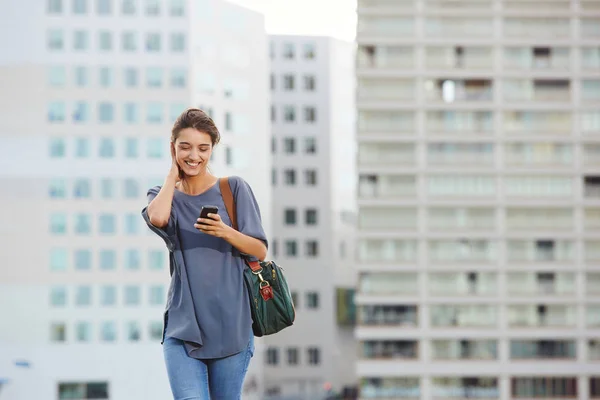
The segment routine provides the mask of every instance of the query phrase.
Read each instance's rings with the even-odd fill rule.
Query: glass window
[[[294,154],[296,150],[296,142],[295,138],[284,138],[284,149],[285,153],[290,154]]]
[[[290,105],[286,105],[285,107],[284,105],[284,121],[287,122],[294,122],[295,120],[295,107]]]
[[[88,322],[86,322],[78,321],[75,326],[76,334],[76,340],[79,342],[89,342],[91,339],[91,324]],[[62,396],[61,399],[63,398]]]
[[[312,123],[316,121],[316,108],[314,107],[304,107],[304,116],[305,122],[309,122]]]
[[[148,87],[152,87],[157,88],[162,86],[163,76],[163,69],[158,67],[149,67],[146,71],[147,85]]]
[[[129,321],[126,325],[127,336],[127,340],[130,341],[139,341],[141,338],[141,327],[139,322],[135,321]]]
[[[48,121],[56,123],[57,122],[65,122],[66,107],[64,102],[60,101],[53,101],[49,103],[48,112]]]
[[[307,59],[313,59],[316,57],[315,44],[313,43],[305,43],[304,46],[304,58]]]
[[[48,85],[55,87],[61,87],[65,85],[66,81],[66,68],[63,66],[52,66],[48,68]]]
[[[135,235],[139,234],[140,229],[139,228],[139,223],[140,219],[137,213],[136,214],[132,213],[129,213],[125,215],[125,234],[130,235]]]
[[[286,256],[291,257],[295,257],[297,254],[297,242],[294,240],[286,240],[285,243],[285,250]]]
[[[100,138],[99,147],[99,156],[102,158],[114,158],[115,156],[115,145],[114,140],[113,138],[109,138],[103,137],[105,138]]]
[[[161,49],[161,38],[159,33],[148,33],[146,36],[146,50],[149,52],[159,52]]]
[[[99,265],[100,269],[105,270],[112,270],[116,269],[116,253],[114,250],[104,249],[99,250]]]
[[[47,4],[48,6],[47,10],[48,14],[58,14],[62,13],[63,9],[62,0],[48,0]]]
[[[92,295],[90,286],[78,286],[76,289],[75,300],[75,304],[78,306],[87,306],[91,305]]]
[[[106,88],[112,86],[114,81],[114,76],[113,69],[109,67],[100,67],[99,70],[99,82],[100,86]]]
[[[133,286],[129,285],[124,287],[124,304],[127,305],[139,305],[140,303],[140,288],[137,286]]]
[[[89,36],[88,32],[81,30],[75,30],[74,33],[73,46],[74,50],[79,51],[83,51],[88,50],[89,46]]]
[[[291,347],[287,349],[287,355],[288,365],[298,365],[299,363],[299,352],[298,348],[295,347]]]
[[[147,108],[147,122],[153,124],[158,124],[162,122],[163,116],[163,105],[162,103],[152,102],[153,103],[148,103]]]
[[[88,158],[90,155],[90,139],[86,137],[77,137],[79,138],[75,138],[75,157],[78,158]]]
[[[90,116],[89,106],[86,102],[80,101],[79,101],[75,103],[75,104],[73,112],[73,122],[76,123],[86,122],[89,120]]]
[[[99,217],[99,232],[102,234],[114,234],[116,231],[116,225],[115,216],[111,214],[101,214]]]
[[[79,213],[75,215],[75,233],[79,235],[86,235],[91,234],[91,230],[92,218],[91,214],[87,213]]]
[[[50,337],[51,341],[56,342],[62,342],[66,341],[66,325],[63,323],[51,323],[50,328]]]
[[[110,342],[116,341],[117,336],[116,329],[116,323],[111,321],[106,321],[102,323],[101,322],[100,337],[101,341]]]
[[[306,303],[307,303],[306,307],[309,309],[315,309],[319,307],[319,293],[317,292],[307,292],[306,295]]]
[[[311,365],[319,365],[320,363],[320,350],[317,348],[308,348],[307,352],[308,354],[308,364]]]
[[[124,180],[124,197],[130,199],[135,199],[139,196],[140,192],[139,182],[137,180],[130,178]]]
[[[296,223],[296,210],[292,208],[289,208],[284,210],[284,220],[286,225],[295,225]]]
[[[316,138],[314,137],[306,137],[304,147],[306,155],[307,154],[315,154],[316,152]]]
[[[184,0],[170,0],[170,15],[173,16],[184,16],[185,11],[185,7]]]
[[[293,169],[285,169],[284,172],[284,181],[286,185],[295,185],[296,183],[296,171]]]
[[[128,67],[123,70],[123,72],[124,86],[129,87],[137,87],[138,83],[138,78],[137,69],[136,69],[132,67]]]
[[[87,179],[83,178],[79,178],[75,180],[74,187],[74,192],[73,196],[76,198],[90,198],[91,196],[91,188],[90,181]]]
[[[166,302],[165,295],[165,290],[163,285],[155,285],[150,287],[149,292],[149,301],[150,305],[162,305]]]
[[[317,209],[306,209],[305,212],[305,223],[308,225],[317,225]]]
[[[122,14],[125,15],[134,15],[136,11],[136,0],[122,0]]]
[[[317,171],[312,169],[308,169],[304,171],[305,173],[305,181],[306,185],[310,186],[314,186],[317,185]]]
[[[66,155],[66,140],[63,138],[50,138],[49,147],[49,152],[50,158],[64,158]]]
[[[135,32],[131,31],[127,31],[122,33],[122,47],[123,51],[128,52],[132,52],[137,51],[138,44],[137,41],[137,36]]]
[[[89,0],[73,0],[72,5],[72,9],[74,14],[79,15],[87,14],[87,7],[88,9],[87,1]]]
[[[284,43],[283,46],[283,58],[286,59],[293,59],[295,55],[295,48],[293,43]]]
[[[160,15],[160,1],[158,0],[145,0],[145,5],[146,15],[151,16],[156,16]]]
[[[147,145],[147,157],[154,159],[159,159],[163,157],[164,153],[164,149],[166,145],[163,138],[148,138]]]
[[[100,182],[100,188],[101,198],[104,199],[111,199],[115,197],[115,182],[111,179],[107,178],[103,178]]]
[[[306,255],[309,257],[314,257],[318,256],[319,250],[319,244],[317,241],[313,240],[310,240],[306,241]]]
[[[279,349],[275,347],[270,347],[268,348],[267,349],[267,359],[266,361],[268,365],[278,365],[279,361]]]
[[[87,270],[91,269],[92,259],[92,254],[90,250],[84,249],[79,249],[74,252],[74,259],[75,269],[80,270]]]
[[[171,87],[176,88],[182,88],[186,86],[187,74],[186,69],[182,68],[175,68],[171,69],[170,81]]]
[[[66,306],[67,300],[67,291],[66,287],[62,286],[55,286],[50,289],[50,305],[54,307],[59,307]]]
[[[52,271],[65,271],[67,268],[68,258],[68,254],[66,249],[62,248],[52,248],[50,251],[50,255],[49,266]]]
[[[75,67],[74,71],[75,77],[75,82],[76,86],[80,87],[84,87],[88,85],[89,79],[89,71],[87,67],[79,66]]]
[[[137,123],[137,122],[139,118],[139,108],[137,104],[135,103],[125,103],[124,106],[124,121],[129,124]]]
[[[128,158],[132,159],[134,158],[138,158],[139,154],[139,139],[134,137],[128,137],[130,138],[125,138],[125,157]]]
[[[315,76],[311,75],[305,75],[304,78],[304,89],[307,91],[314,91],[316,87],[315,78]]]
[[[67,186],[66,180],[63,178],[54,178],[50,181],[49,188],[49,197],[58,199],[59,198],[63,199],[66,198]]]
[[[100,304],[104,306],[113,306],[117,304],[117,288],[113,285],[105,285],[100,288]]]
[[[283,85],[285,90],[287,91],[291,91],[294,90],[295,84],[295,79],[294,75],[284,75],[283,77],[284,85]]]
[[[108,15],[112,13],[112,1],[114,0],[96,0],[96,12],[100,15]]]
[[[124,264],[126,269],[133,269],[131,270],[139,269],[141,265],[141,258],[139,250],[135,249],[127,249],[124,255],[125,259],[124,260]]]
[[[64,34],[62,30],[52,29],[47,32],[47,45],[49,50],[62,50],[64,47]]]
[[[55,212],[50,215],[50,232],[55,235],[59,235],[66,234],[67,230],[67,218],[66,213],[59,212]]]
[[[100,31],[99,34],[99,49],[102,51],[108,51],[112,50],[113,45],[113,41],[112,34],[110,31]]]
[[[163,323],[160,321],[151,321],[149,325],[149,335],[152,340],[159,340],[162,338],[163,332]]]
[[[149,260],[148,265],[149,263],[149,268],[153,270],[160,270],[164,267],[166,262],[164,252],[161,250],[149,250],[148,256]]]
[[[185,51],[185,35],[182,33],[172,33],[170,37],[170,47],[172,52],[181,52]]]
[[[103,102],[98,105],[98,116],[99,120],[101,123],[105,123],[112,122],[114,118],[114,109],[113,104],[105,102]]]

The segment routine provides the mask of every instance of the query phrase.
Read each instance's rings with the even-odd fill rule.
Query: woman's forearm
[[[228,234],[223,238],[239,251],[242,253],[250,255],[255,257],[262,261],[266,258],[267,252],[267,248],[263,241],[250,236],[248,236],[232,228],[228,230]]]
[[[164,228],[168,224],[171,213],[172,202],[175,189],[175,185],[177,178],[169,174],[157,196],[152,200],[148,206],[147,211],[150,222],[155,226],[159,228]]]

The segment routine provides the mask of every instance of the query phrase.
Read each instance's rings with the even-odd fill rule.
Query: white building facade
[[[587,399],[600,398],[600,7],[597,1],[426,0],[358,0],[357,100],[358,126],[359,222],[357,264],[359,270],[358,321],[360,398],[405,399],[524,399],[536,398]]]
[[[0,374],[0,399],[15,400],[78,398],[104,398],[114,400],[171,398],[161,347],[162,318],[169,282],[168,253],[162,242],[145,227],[140,213],[149,187],[162,184],[170,166],[169,139],[173,119],[187,107],[201,107],[211,114],[222,134],[222,141],[215,151],[211,168],[216,175],[240,175],[250,183],[261,207],[265,228],[270,234],[270,141],[267,38],[262,15],[221,1],[155,0],[28,0],[17,2],[2,0],[0,4],[0,89],[0,203],[4,211],[0,257],[5,265],[0,271]],[[262,343],[259,339],[246,382],[243,399],[259,399],[262,394]]]
[[[354,44],[325,37],[295,36],[270,36],[271,75],[270,82],[272,102],[271,114],[272,132],[273,238],[270,246],[276,260],[284,267],[295,302],[297,319],[293,326],[265,340],[265,393],[272,399],[320,399],[329,387],[336,390],[354,383],[353,358],[355,351],[351,329],[336,324],[336,285],[354,286],[350,251],[352,227],[342,217],[355,210],[354,135]],[[338,276],[346,276],[343,283]]]

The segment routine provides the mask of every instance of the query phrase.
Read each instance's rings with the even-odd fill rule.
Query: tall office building
[[[360,270],[358,304],[359,373],[362,398],[416,399],[471,398],[502,399],[549,398],[588,399],[600,397],[600,114],[600,5],[599,1],[427,0],[358,0],[357,71],[359,221],[357,264]]]
[[[162,184],[170,166],[169,139],[173,119],[188,106],[201,106],[213,116],[222,133],[222,141],[215,151],[212,168],[216,175],[242,175],[252,186],[260,204],[266,230],[270,231],[270,141],[267,38],[262,15],[218,0],[189,1],[185,0],[0,0],[0,205],[3,211],[0,281],[0,399],[105,399],[118,400],[171,398],[160,342],[163,326],[162,318],[169,282],[168,253],[163,243],[145,227],[140,213],[149,187]],[[259,340],[245,387],[245,399],[259,399],[262,391],[262,346]]]
[[[350,251],[352,227],[347,216],[355,210],[354,135],[354,44],[325,37],[291,36],[270,36],[271,76],[270,74],[273,167],[272,171],[273,199],[273,236],[271,248],[275,257],[284,268],[289,281],[297,311],[297,320],[293,326],[265,340],[265,387],[267,395],[274,399],[320,399],[329,386],[339,389],[354,382],[352,370],[354,349],[351,329],[336,322],[335,286],[353,286]]]

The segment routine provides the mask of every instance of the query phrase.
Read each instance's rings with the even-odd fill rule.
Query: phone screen
[[[217,214],[218,212],[218,207],[214,206],[203,206],[200,213],[200,218],[208,218],[208,214]]]

